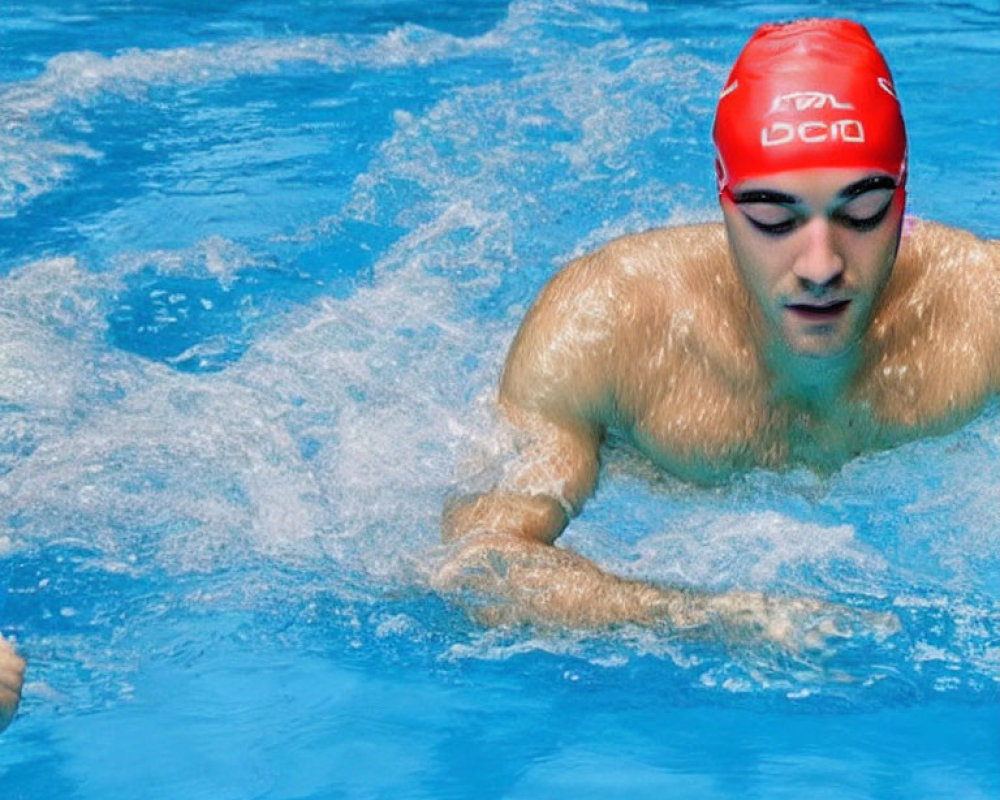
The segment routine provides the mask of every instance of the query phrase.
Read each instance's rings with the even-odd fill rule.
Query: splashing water
[[[477,702],[485,703],[506,751],[537,766],[516,775],[470,745],[507,796],[542,796],[585,764],[592,785],[681,786],[647,770],[658,713],[696,727],[699,708],[725,730],[746,707],[796,728],[802,711],[905,715],[905,709],[930,707],[919,729],[933,729],[934,703],[952,703],[978,722],[997,698],[1000,621],[997,469],[1000,427],[995,406],[963,431],[857,459],[833,477],[757,471],[718,489],[694,489],[660,475],[620,447],[608,453],[597,496],[565,534],[564,543],[620,574],[712,590],[745,589],[814,596],[899,616],[902,634],[860,636],[815,656],[721,648],[629,628],[608,635],[479,629],[429,591],[425,578],[439,560],[439,510],[458,482],[485,482],[500,469],[503,439],[491,406],[502,357],[532,297],[561,263],[623,232],[714,217],[708,129],[716,90],[754,17],[720,30],[710,9],[605,2],[522,2],[432,18],[407,5],[396,23],[362,2],[309,26],[290,6],[250,13],[227,34],[225,11],[208,9],[191,30],[121,28],[122,44],[42,53],[83,18],[51,18],[23,3],[3,26],[38,24],[36,57],[0,74],[0,409],[0,623],[19,638],[33,665],[6,781],[53,796],[112,796],[143,784],[133,769],[98,770],[84,741],[128,742],[136,731],[171,753],[186,730],[215,767],[206,774],[160,768],[148,796],[313,796],[335,784],[350,796],[414,786],[430,762],[427,796],[448,796],[452,727],[466,731]],[[993,52],[980,40],[994,13],[973,3],[963,12],[908,10],[905,26],[876,11],[866,20],[889,53],[913,128],[914,210],[996,237],[997,224],[976,209],[998,177],[997,155],[979,150],[997,126],[966,130],[948,164],[970,200],[937,194],[947,139],[937,137],[946,114],[928,101],[942,77],[920,59],[920,26],[945,14],[971,101],[991,88],[975,67]],[[285,753],[293,767],[233,782],[238,750]],[[69,758],[52,783],[41,784],[39,743],[56,739]],[[713,794],[729,755],[709,746],[717,772],[693,774],[683,791]],[[956,772],[956,787],[987,792],[1000,774],[996,765]],[[619,736],[603,749],[595,744],[602,713]],[[332,751],[323,742],[351,732],[354,744]],[[798,753],[775,732],[762,745]],[[561,745],[559,731],[576,727],[582,739]],[[855,756],[833,746],[828,757],[843,765]],[[401,734],[420,725],[423,743]],[[179,696],[173,711],[156,698]]]

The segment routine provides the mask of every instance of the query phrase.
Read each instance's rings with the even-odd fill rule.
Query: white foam
[[[439,60],[458,58],[495,46],[492,36],[462,38],[408,24],[381,35],[339,35],[248,40],[227,44],[215,44],[159,50],[128,49],[110,57],[88,51],[61,53],[50,59],[43,73],[35,78],[7,86],[0,93],[0,98],[6,113],[15,119],[37,116],[67,102],[88,103],[102,93],[120,94],[133,99],[141,99],[149,88],[160,85],[204,85],[237,77],[275,72],[285,63],[313,63],[337,72],[360,68],[385,69],[427,65]]]
[[[56,112],[66,113],[67,106],[84,108],[104,96],[117,96],[141,103],[151,88],[161,86],[204,86],[240,77],[274,73],[287,64],[313,64],[337,73],[360,69],[383,70],[427,66],[439,61],[462,58],[497,46],[495,34],[463,38],[407,24],[379,36],[341,35],[249,40],[228,44],[215,44],[159,50],[128,49],[111,56],[88,51],[60,53],[49,60],[43,73],[34,78],[0,87],[0,219],[14,216],[22,207],[72,176],[74,159],[99,159],[101,154],[83,142],[50,141],[44,138],[44,118]],[[89,127],[84,117],[78,117],[77,127],[83,134]]]
[[[530,22],[545,3],[513,3],[508,19],[487,36],[464,40],[407,26],[383,37],[322,37],[161,51],[129,51],[110,57],[77,53],[54,59],[40,78],[0,90],[15,120],[2,158],[26,142],[38,191],[63,178],[66,159],[98,157],[83,146],[62,151],[36,137],[43,115],[111,93],[140,101],[151,85],[197,85],[276,70],[291,60],[339,70],[409,66],[496,50],[522,65],[512,79],[456,89],[418,114],[403,111],[342,212],[304,228],[291,242],[321,238],[350,218],[406,227],[407,233],[374,263],[374,281],[344,300],[326,296],[271,321],[241,361],[215,374],[187,375],[108,346],[105,317],[128,276],[148,267],[163,275],[217,278],[226,288],[241,269],[266,265],[238,243],[214,236],[178,250],[118,254],[108,272],[90,273],[72,257],[32,262],[0,281],[0,395],[6,407],[0,463],[0,539],[14,548],[61,540],[97,550],[109,572],[218,570],[254,559],[304,565],[332,584],[354,574],[363,597],[381,597],[390,587],[417,581],[438,538],[438,516],[458,463],[472,476],[488,477],[502,455],[489,407],[499,366],[527,297],[489,316],[469,310],[490,297],[504,275],[549,268],[608,237],[658,222],[645,210],[617,219],[594,218],[591,232],[567,234],[564,243],[535,245],[535,225],[561,213],[559,200],[604,171],[622,170],[624,183],[609,182],[646,209],[650,196],[678,191],[654,180],[632,189],[628,173],[629,148],[684,112],[684,86],[699,83],[710,66],[677,57],[660,42],[630,45],[616,40],[584,50],[546,39]],[[977,563],[975,552],[956,562],[966,544],[995,549],[994,453],[953,454],[954,438],[864,461],[827,483],[784,474],[761,482],[762,501],[746,495],[641,487],[609,468],[600,495],[564,540],[621,573],[708,588],[802,588],[804,571],[827,591],[862,591],[870,597],[894,597],[900,590],[894,568],[850,523],[834,523],[839,504],[869,503],[873,514],[896,514],[886,476],[917,485],[924,494],[904,510],[925,520],[903,542],[924,545],[936,534],[940,556],[959,569],[955,593]],[[532,649],[584,657],[612,669],[646,652],[690,668],[697,660],[682,644],[634,630],[608,648],[575,637],[530,639],[501,633],[451,645],[448,658],[508,658]],[[653,101],[616,102],[662,82],[681,87],[661,122]],[[990,620],[981,614],[962,623],[963,658],[983,642]],[[773,496],[798,508],[803,497],[825,506],[822,514],[760,510]],[[940,488],[925,477],[924,464],[940,462],[947,489],[940,509],[925,501]],[[538,130],[544,125],[560,125],[571,140],[553,152]],[[980,498],[956,529],[941,524],[970,493]],[[747,676],[706,671],[705,683],[740,690]],[[406,633],[408,621],[394,617],[377,623],[382,636]],[[419,200],[410,204],[391,195],[408,181],[419,185]],[[681,222],[702,213],[692,204],[677,204],[667,218]],[[896,600],[902,611],[921,601],[913,586],[903,581],[907,595]],[[186,355],[209,352],[223,343],[207,341]],[[621,521],[631,499],[637,520]],[[607,65],[615,60],[631,65],[617,73]],[[995,438],[995,416],[983,428]]]
[[[775,511],[749,511],[737,513],[701,513],[694,519],[669,520],[670,531],[646,537],[637,549],[639,558],[633,568],[637,570],[648,570],[654,575],[672,576],[694,586],[731,585],[761,588],[774,585],[787,568],[808,564],[826,567],[835,562],[846,562],[869,575],[883,571],[885,560],[857,545],[851,525],[823,525],[801,521]]]
[[[195,278],[215,278],[223,290],[231,289],[238,272],[250,268],[267,268],[271,262],[263,261],[243,245],[221,236],[214,235],[194,242],[189,247],[173,250],[160,249],[142,252],[136,251],[117,254],[112,260],[112,268],[107,274],[117,281],[121,281],[125,276],[137,273],[150,268],[156,275]]]
[[[7,517],[2,533],[15,542],[44,541],[74,531],[113,564],[155,562],[171,570],[206,570],[252,558],[321,559],[396,581],[415,552],[437,541],[437,517],[460,449],[480,425],[468,412],[467,391],[488,378],[470,375],[462,360],[468,353],[501,351],[488,324],[455,316],[462,284],[426,272],[438,239],[470,219],[458,208],[414,232],[386,256],[378,271],[386,277],[345,300],[323,298],[297,312],[228,371],[212,375],[185,374],[108,347],[104,340],[106,303],[125,275],[139,264],[169,273],[202,271],[225,276],[245,261],[240,250],[218,239],[180,253],[153,253],[119,260],[111,272],[97,275],[81,270],[72,258],[27,264],[0,283],[0,361],[4,400],[19,416],[22,442],[0,482],[3,506],[17,510],[17,520]],[[306,440],[316,443],[315,454],[303,449]]]

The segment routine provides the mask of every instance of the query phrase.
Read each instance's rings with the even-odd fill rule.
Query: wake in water
[[[40,203],[72,202],[108,161],[116,132],[96,110],[166,107],[168,117],[192,106],[216,127],[176,146],[146,130],[159,174],[183,197],[222,196],[244,197],[223,135],[246,125],[252,137],[274,134],[272,121],[251,114],[265,78],[306,96],[305,118],[336,103],[313,88],[317,74],[378,86],[412,73],[433,77],[400,90],[403,95],[437,81],[443,88],[405,103],[378,123],[390,126],[349,179],[310,205],[294,205],[320,165],[350,157],[351,139],[278,140],[273,147],[307,154],[274,161],[259,177],[275,200],[232,212],[250,233],[223,235],[211,213],[170,229],[187,242],[173,247],[158,241],[163,200],[149,187],[100,198],[90,217],[36,253],[24,241],[2,243],[15,258],[0,286],[0,490],[5,558],[17,562],[11,623],[37,652],[65,644],[80,672],[127,671],[149,617],[191,609],[263,616],[292,640],[309,639],[314,625],[343,646],[384,647],[421,663],[481,661],[552,652],[602,671],[663,660],[679,668],[672,685],[737,692],[776,686],[790,696],[893,683],[914,692],[996,693],[1000,600],[995,582],[997,411],[957,434],[861,459],[828,480],[805,474],[756,473],[716,491],[686,488],[613,450],[597,497],[566,534],[564,544],[625,576],[710,591],[742,590],[821,599],[900,618],[902,634],[875,627],[805,655],[747,646],[734,653],[667,632],[626,627],[606,636],[514,626],[483,631],[440,602],[429,582],[440,562],[439,513],[456,484],[482,485],[502,470],[504,443],[491,402],[502,357],[530,299],[559,263],[620,233],[711,216],[711,181],[692,178],[690,163],[710,163],[701,135],[722,67],[666,41],[625,36],[615,10],[587,8],[553,21],[542,3],[525,2],[487,34],[465,39],[406,24],[386,35],[268,39],[173,49],[59,55],[37,77],[1,87],[0,216],[23,222]],[[178,331],[178,347],[168,354],[134,345]],[[337,266],[347,251],[363,268],[345,278]],[[119,604],[86,599],[107,584]],[[73,565],[51,582],[55,557]],[[583,46],[566,32],[590,30]]]

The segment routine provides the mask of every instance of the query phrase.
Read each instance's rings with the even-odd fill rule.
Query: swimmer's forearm
[[[470,591],[477,596],[470,610],[480,619],[491,624],[529,622],[536,624],[578,627],[598,627],[627,622],[652,622],[668,613],[666,607],[681,597],[679,591],[672,594],[642,582],[624,579],[605,572],[586,559],[570,551],[550,546],[567,524],[567,514],[555,500],[542,495],[521,495],[497,491],[455,503],[445,514],[442,533],[446,542],[466,539],[441,574],[440,588],[456,592]]]
[[[580,628],[600,628],[623,623],[653,624],[659,622],[686,628],[705,622],[704,604],[698,595],[619,577],[603,571],[579,554],[542,543],[504,535],[477,535],[465,542],[437,577],[437,588],[460,599],[474,617],[488,624],[528,624]]]
[[[894,615],[864,612],[808,598],[770,596],[755,592],[738,591],[714,594],[660,586],[609,574],[578,554],[549,545],[508,536],[487,534],[469,537],[435,578],[435,588],[460,602],[478,622],[494,625],[527,623],[547,627],[598,629],[629,623],[653,627],[666,633],[698,636],[726,641],[770,642],[794,651],[820,646],[831,637],[851,636],[854,628],[868,629],[883,637],[898,630],[899,622]]]

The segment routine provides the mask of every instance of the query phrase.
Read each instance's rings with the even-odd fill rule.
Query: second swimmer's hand
[[[25,667],[25,661],[17,654],[12,646],[4,639],[0,637],[0,731],[7,727],[12,719],[19,704],[24,677]]]

